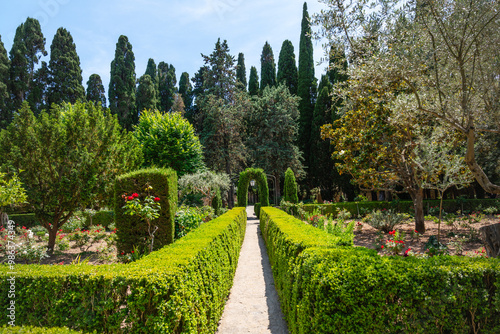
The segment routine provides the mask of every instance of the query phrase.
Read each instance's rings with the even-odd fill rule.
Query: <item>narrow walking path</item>
[[[247,211],[247,224],[245,237],[242,247],[232,289],[218,328],[218,334],[262,333],[283,334],[288,334],[287,326],[283,316],[275,287],[269,260],[263,239],[260,232],[259,222],[254,213],[253,206],[248,206]]]

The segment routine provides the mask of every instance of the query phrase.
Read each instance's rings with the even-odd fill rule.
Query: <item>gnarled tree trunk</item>
[[[500,257],[500,223],[493,224],[479,228],[481,235],[482,239],[485,245],[486,251],[488,257]]]
[[[414,190],[409,191],[411,197],[413,202],[415,214],[415,229],[419,234],[425,233],[425,228],[424,207],[423,202],[424,194],[423,189],[419,188]]]

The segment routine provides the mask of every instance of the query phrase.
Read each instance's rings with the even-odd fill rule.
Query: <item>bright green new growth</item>
[[[170,167],[177,171],[180,176],[190,173],[194,173],[204,167],[202,147],[198,138],[195,134],[193,126],[184,118],[178,113],[167,113],[163,114],[157,110],[143,110],[139,122],[135,129],[134,135],[141,144],[144,157],[144,166]]]
[[[284,200],[293,203],[298,203],[297,185],[296,181],[295,176],[291,168],[288,168],[285,173],[284,194]]]

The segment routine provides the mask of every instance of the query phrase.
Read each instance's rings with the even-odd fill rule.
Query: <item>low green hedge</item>
[[[106,228],[108,228],[110,224],[114,222],[114,211],[101,210],[101,211],[96,212],[92,217],[92,225],[95,226],[100,225]],[[90,226],[90,219],[88,216],[86,220],[87,221]]]
[[[267,246],[275,283],[290,333],[500,333],[500,260],[449,256],[440,256],[429,258],[379,256],[376,251],[360,247],[340,247],[323,231],[314,232],[312,227],[275,208],[261,208],[261,228]]]
[[[16,226],[24,226],[27,228],[31,228],[40,224],[34,213],[28,213],[24,214],[12,214],[8,216],[10,220],[14,221],[16,224]]]
[[[316,208],[321,208],[325,214],[330,214],[334,216],[341,210],[344,209],[350,212],[352,216],[357,216],[359,214],[367,213],[379,209],[394,209],[400,212],[414,214],[413,201],[396,201],[392,202],[382,201],[370,201],[366,202],[340,202],[328,204],[304,204],[304,210],[311,212]],[[450,213],[454,213],[462,209],[463,205],[463,210],[474,211],[481,207],[484,209],[498,204],[496,199],[467,199],[462,203],[456,200],[443,200],[443,211]],[[424,209],[427,215],[430,207],[439,207],[440,203],[440,200],[424,200]]]
[[[5,326],[0,328],[0,333],[7,334],[16,334],[20,333],[29,334],[72,334],[83,333],[80,331],[74,331],[67,328],[54,327],[50,328],[44,327],[36,327],[28,326],[24,327],[14,326]]]
[[[216,329],[232,284],[246,225],[246,208],[236,208],[205,224],[181,239],[133,263],[95,266],[91,265],[64,265],[60,266],[26,265],[15,265],[15,290],[16,324],[26,326],[68,327],[75,330],[109,333],[213,333]],[[8,296],[11,284],[7,281],[12,270],[6,265],[0,265],[0,308],[6,310],[11,300]],[[0,317],[0,325],[7,324],[8,317]]]
[[[260,216],[260,212],[261,204],[259,203],[255,203],[254,206],[254,211],[257,218],[261,217]]]

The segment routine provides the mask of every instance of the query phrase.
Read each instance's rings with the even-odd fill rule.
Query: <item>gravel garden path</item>
[[[287,325],[284,319],[275,287],[270,264],[263,238],[260,231],[259,222],[254,213],[253,206],[248,206],[247,211],[247,224],[245,237],[240,254],[233,285],[221,319],[217,333],[222,334],[259,333],[288,334]]]

